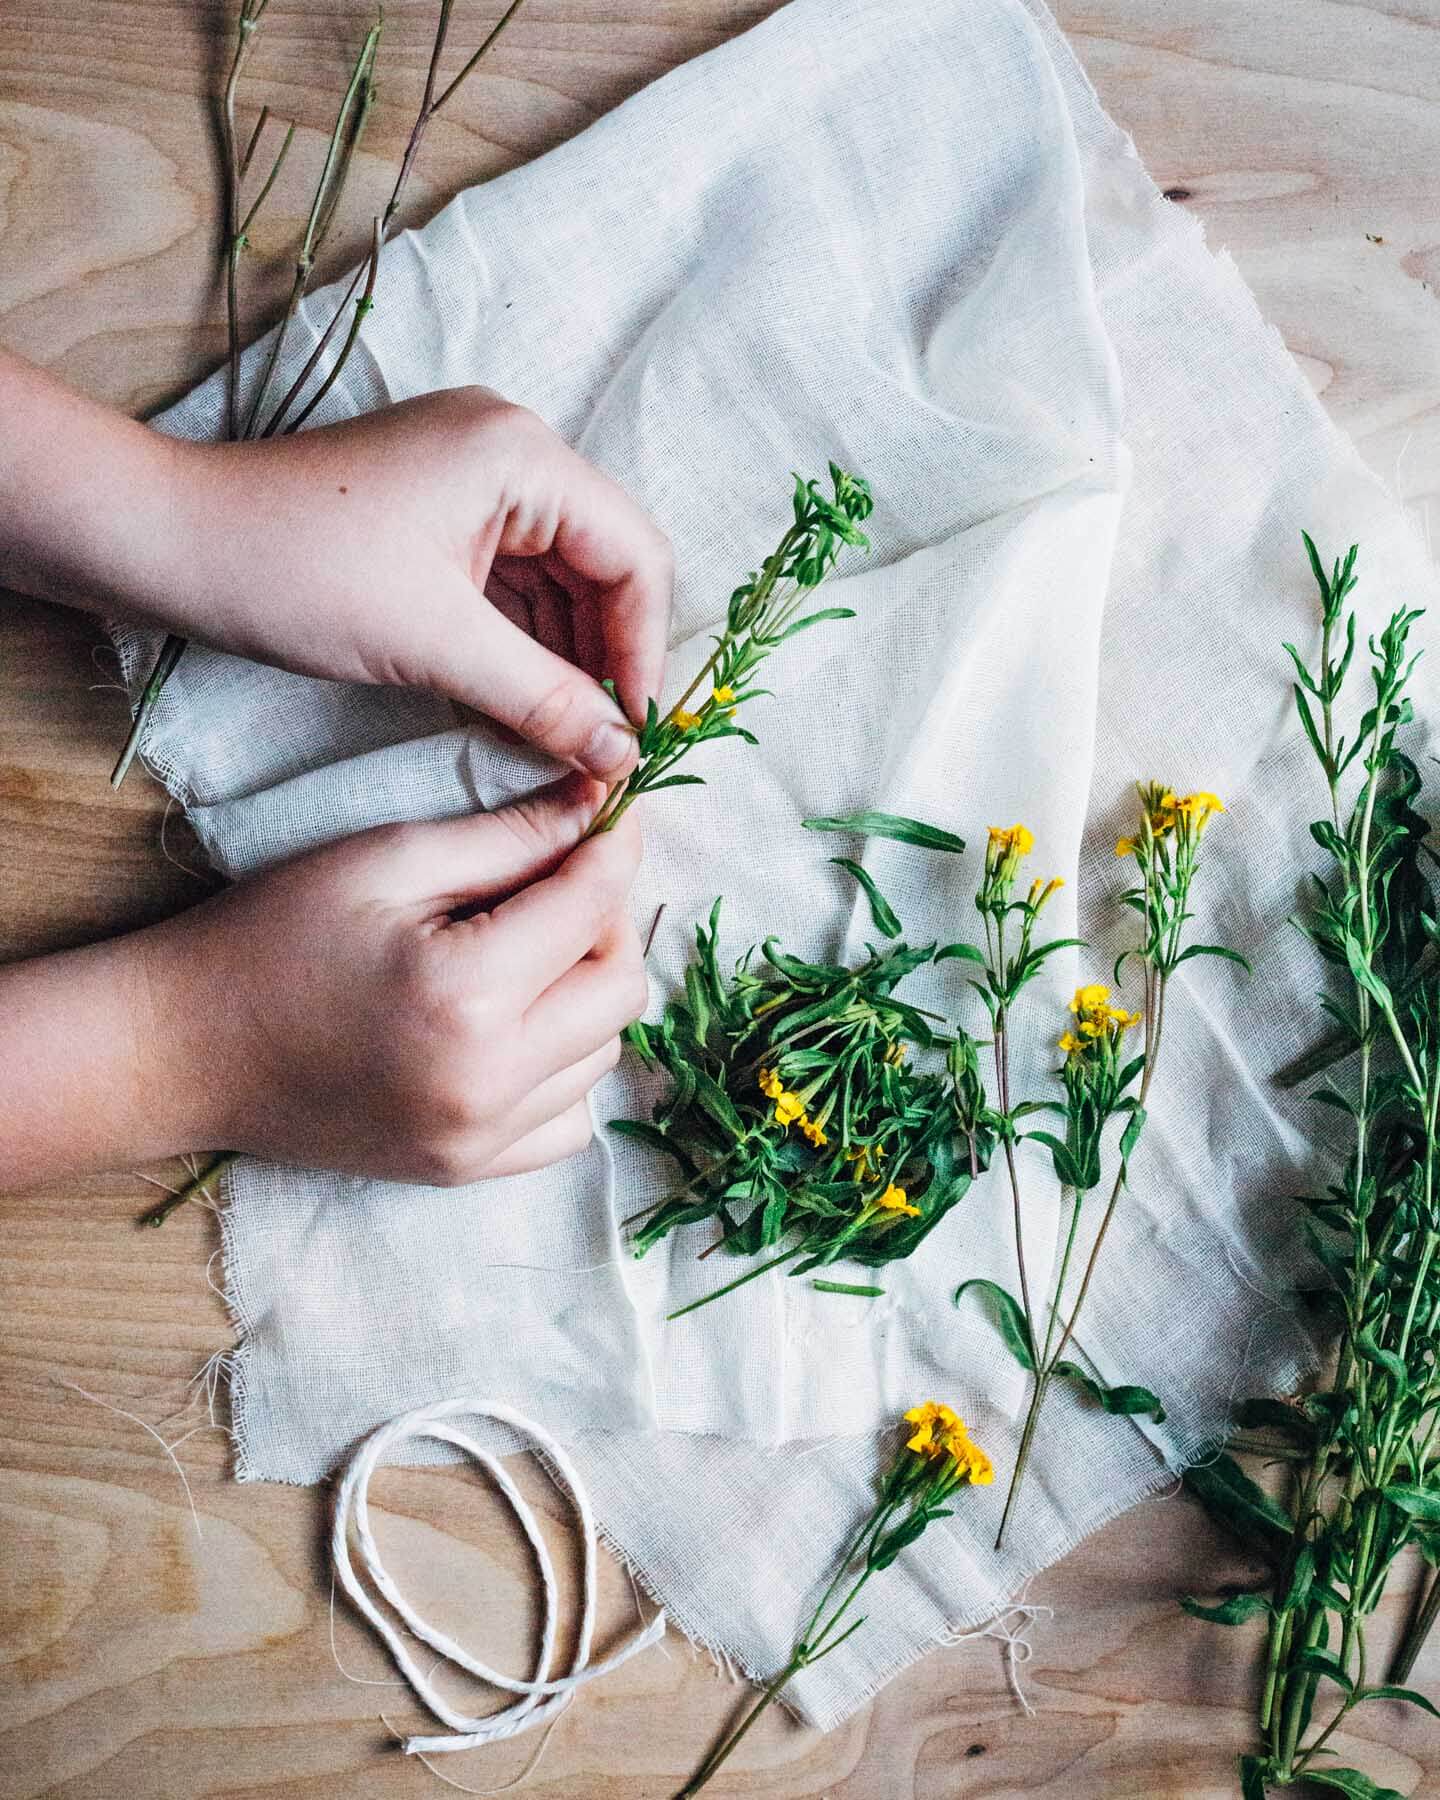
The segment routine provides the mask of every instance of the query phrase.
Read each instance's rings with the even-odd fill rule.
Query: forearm
[[[0,585],[96,613],[121,612],[167,626],[178,510],[186,484],[180,470],[193,450],[83,396],[18,358],[0,351]]]
[[[183,978],[166,946],[165,926],[0,969],[0,1191],[13,1191],[79,1171],[130,1167],[189,1150],[211,1148],[207,1135],[213,1128],[208,1095],[192,1074],[204,1046],[188,1041]]]

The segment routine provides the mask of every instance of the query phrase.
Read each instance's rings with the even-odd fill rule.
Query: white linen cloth
[[[1231,813],[1212,828],[1197,929],[1252,956],[1254,980],[1202,961],[1179,977],[1151,1118],[1079,1340],[1101,1375],[1158,1387],[1171,1412],[1164,1428],[1112,1419],[1057,1395],[1005,1555],[989,1550],[1015,1440],[1021,1381],[979,1308],[950,1306],[956,1282],[976,1274],[1014,1285],[1007,1193],[988,1176],[912,1259],[881,1271],[883,1301],[829,1297],[779,1273],[671,1326],[662,1315],[737,1271],[686,1231],[635,1264],[617,1221],[658,1194],[665,1171],[628,1144],[528,1177],[448,1193],[244,1162],[228,1178],[227,1285],[240,1334],[233,1413],[239,1477],[317,1481],[373,1426],[405,1409],[469,1390],[521,1408],[573,1444],[608,1534],[683,1627],[759,1676],[778,1667],[840,1544],[860,1519],[896,1413],[933,1395],[970,1417],[1001,1473],[878,1584],[866,1628],[793,1687],[805,1716],[831,1725],[929,1645],[996,1612],[1021,1583],[1213,1440],[1233,1394],[1293,1381],[1312,1351],[1282,1302],[1306,1114],[1266,1085],[1312,1027],[1312,970],[1289,927],[1318,781],[1291,717],[1280,640],[1316,634],[1300,527],[1338,547],[1360,537],[1368,611],[1430,593],[1430,571],[1405,519],[1325,417],[1232,267],[1158,191],[1094,97],[1040,0],[797,0],[765,23],[670,75],[537,163],[460,196],[425,229],[386,248],[376,310],[325,418],[471,380],[532,406],[651,509],[677,547],[674,691],[698,664],[731,588],[784,526],[788,469],[821,474],[828,457],[872,480],[874,552],[826,591],[860,615],[786,645],[751,719],[762,747],[712,746],[694,757],[710,786],[648,800],[638,920],[668,907],[651,957],[656,1005],[679,978],[694,921],[724,892],[725,944],[736,953],[772,930],[800,954],[858,950],[870,921],[801,818],[869,806],[920,815],[971,841],[963,860],[875,843],[865,857],[917,943],[969,934],[986,824],[1024,821],[1036,834],[1033,872],[1068,880],[1048,920],[1093,941],[1031,989],[1019,1088],[1042,1097],[1070,987],[1106,972],[1127,940],[1113,840],[1130,822],[1136,777],[1219,791]],[[168,685],[144,746],[220,868],[234,875],[382,820],[455,814],[526,789],[545,771],[428,697],[320,683],[192,648]],[[1039,1155],[1025,1166],[1033,1285],[1043,1289],[1060,1222],[1057,1186]],[[224,390],[216,377],[162,421],[188,437],[217,434]],[[600,1119],[641,1110],[652,1090],[625,1069],[599,1095]],[[915,982],[917,998],[964,1007],[954,963]],[[154,640],[117,630],[132,691],[149,667]],[[317,295],[290,352],[298,368],[330,308]]]

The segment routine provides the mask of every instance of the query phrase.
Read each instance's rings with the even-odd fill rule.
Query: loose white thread
[[[189,1481],[172,1445],[151,1425],[134,1413],[98,1396],[69,1380],[59,1380],[59,1385],[76,1393],[96,1405],[136,1424],[158,1443],[174,1467],[183,1487],[191,1515],[197,1541],[203,1543],[203,1532]]]
[[[1036,1710],[1023,1688],[1019,1670],[1033,1658],[1034,1648],[1027,1636],[1036,1619],[1042,1616],[1053,1619],[1054,1611],[1049,1605],[1028,1603],[1022,1595],[986,1626],[971,1630],[945,1633],[937,1641],[948,1647],[982,1638],[990,1638],[1003,1644],[1007,1680],[1013,1695],[1027,1717],[1036,1717]],[[1019,1624],[1011,1624],[1018,1617]]]
[[[336,1576],[347,1595],[384,1641],[418,1699],[456,1735],[405,1738],[402,1745],[409,1755],[466,1750],[505,1739],[556,1717],[584,1683],[608,1673],[660,1639],[667,1623],[663,1611],[612,1655],[597,1663],[590,1663],[597,1593],[598,1539],[589,1493],[560,1445],[541,1427],[503,1404],[460,1396],[414,1410],[377,1429],[356,1451],[337,1490],[331,1547]],[[542,1630],[534,1674],[529,1680],[508,1676],[488,1666],[418,1614],[383,1565],[369,1524],[368,1482],[387,1451],[414,1436],[446,1441],[480,1464],[510,1507],[534,1554],[543,1594]],[[550,1678],[559,1595],[554,1569],[534,1514],[502,1464],[467,1432],[448,1422],[458,1416],[491,1418],[527,1436],[542,1453],[553,1479],[566,1490],[579,1521],[583,1555],[581,1618],[576,1650],[567,1675]],[[472,1676],[520,1697],[514,1705],[478,1718],[463,1713],[438,1693],[396,1629],[375,1604],[355,1572],[350,1553],[351,1524],[362,1569],[414,1636]]]

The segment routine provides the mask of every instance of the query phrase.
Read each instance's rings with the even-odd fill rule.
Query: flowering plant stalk
[[[1071,1022],[1059,1039],[1063,1101],[1010,1103],[1008,1065],[1008,1019],[1016,994],[1054,951],[1079,940],[1064,939],[1036,947],[1031,941],[1036,919],[1057,884],[1035,881],[1025,901],[1012,898],[1018,864],[1034,843],[1025,827],[992,828],[985,877],[976,903],[985,920],[985,982],[977,984],[992,1018],[1022,1298],[987,1280],[966,1280],[955,1291],[957,1305],[972,1287],[991,1305],[1005,1341],[1033,1385],[995,1546],[999,1549],[1019,1496],[1051,1384],[1057,1377],[1075,1382],[1107,1412],[1165,1419],[1164,1407],[1152,1390],[1137,1384],[1105,1385],[1067,1355],[1115,1212],[1127,1185],[1129,1162],[1143,1130],[1159,1052],[1168,984],[1181,963],[1204,955],[1244,961],[1226,947],[1185,943],[1190,897],[1206,825],[1223,807],[1215,795],[1201,792],[1181,798],[1162,783],[1141,784],[1137,834],[1118,841],[1116,855],[1136,861],[1138,880],[1122,899],[1141,919],[1143,936],[1116,964],[1115,981],[1132,958],[1142,965],[1143,1008],[1135,1012],[1113,1002],[1109,986],[1095,981],[1079,987],[1070,1004]],[[1034,1307],[1024,1260],[1021,1199],[1012,1146],[1023,1137],[1047,1148],[1070,1214],[1052,1296],[1041,1318]],[[1072,1298],[1069,1287],[1086,1196],[1103,1185],[1105,1133],[1113,1120],[1123,1120],[1109,1195]],[[1061,1132],[1016,1129],[1018,1121],[1038,1111],[1053,1111],[1064,1121]],[[1018,916],[1019,949],[1008,956],[1004,926]],[[1129,1055],[1126,1035],[1144,1022],[1141,1052]]]
[[[644,1219],[632,1246],[639,1256],[679,1226],[714,1221],[721,1233],[701,1256],[723,1249],[738,1256],[777,1253],[670,1317],[677,1318],[786,1263],[797,1277],[843,1260],[874,1267],[910,1254],[961,1199],[989,1162],[995,1139],[973,1039],[936,1031],[933,1015],[897,997],[895,990],[906,975],[937,958],[936,946],[873,945],[857,968],[806,962],[785,953],[773,937],[765,942],[761,969],[751,949],[728,977],[719,969],[718,900],[707,925],[696,928],[696,955],[686,972],[684,997],[670,1001],[657,1024],[631,1026],[627,1040],[647,1064],[668,1074],[671,1086],[647,1121],[616,1120],[611,1128],[660,1150],[678,1165],[681,1183],[627,1223]],[[815,828],[880,831],[959,852],[962,840],[911,820],[871,814],[810,822]],[[868,873],[843,857],[835,860],[862,878],[877,929],[897,941],[901,925]],[[907,1060],[910,1045],[945,1051],[945,1069],[921,1073]],[[875,1294],[882,1290],[817,1280],[820,1290]]]
[[[989,1485],[994,1471],[988,1455],[970,1438],[964,1422],[947,1406],[931,1401],[905,1412],[906,1439],[883,1476],[875,1505],[838,1562],[835,1573],[795,1645],[789,1661],[767,1685],[758,1701],[707,1758],[676,1798],[685,1800],[701,1791],[794,1676],[832,1652],[865,1623],[864,1615],[845,1621],[871,1577],[886,1568],[935,1521],[952,1515],[948,1503],[962,1487]]]
[[[375,66],[383,25],[379,15],[362,43],[335,118],[295,258],[293,278],[276,334],[252,401],[243,418],[240,397],[242,343],[239,283],[243,254],[252,247],[250,232],[289,154],[296,127],[290,122],[265,179],[246,208],[241,193],[272,115],[265,105],[242,152],[235,113],[240,81],[271,0],[240,0],[234,45],[218,114],[224,205],[223,255],[227,322],[226,436],[231,441],[296,432],[322,402],[346,365],[374,303],[380,255],[430,121],[469,77],[524,3],[514,0],[454,78],[437,92],[440,62],[446,46],[454,0],[442,0],[423,97],[387,206],[372,222],[370,252],[355,272],[305,364],[279,400],[267,408],[283,352],[323,248],[340,213],[348,178],[375,103]],[[153,708],[188,645],[186,638],[167,635],[139,698],[130,730],[111,774],[111,788],[119,788],[133,762]],[[327,373],[316,382],[318,367],[346,320],[349,326]]]
[[[612,790],[586,835],[590,837],[609,830],[641,795],[680,785],[703,784],[703,777],[673,771],[697,744],[735,736],[755,745],[755,736],[735,721],[739,707],[767,691],[753,685],[761,665],[784,641],[821,622],[854,617],[852,609],[836,607],[801,613],[811,592],[824,581],[845,546],[868,550],[868,540],[859,528],[874,508],[867,482],[829,463],[834,498],[824,497],[817,482],[794,475],[793,518],[772,555],[731,594],[724,630],[713,639],[714,650],[672,709],[662,717],[653,698],[637,734],[639,759],[635,770]],[[706,684],[711,691],[691,709]]]
[[[1319,1004],[1339,1035],[1343,1078],[1332,1047],[1311,1065],[1337,1067],[1312,1096],[1340,1119],[1344,1145],[1334,1177],[1320,1194],[1303,1198],[1307,1236],[1325,1279],[1308,1297],[1339,1330],[1332,1378],[1300,1400],[1259,1397],[1237,1409],[1245,1446],[1288,1470],[1283,1501],[1253,1482],[1231,1455],[1189,1473],[1187,1483],[1217,1517],[1272,1565],[1265,1587],[1212,1605],[1184,1602],[1191,1614],[1225,1626],[1263,1617],[1267,1632],[1257,1723],[1261,1747],[1240,1759],[1244,1800],[1304,1782],[1366,1800],[1402,1800],[1356,1768],[1335,1765],[1330,1742],[1355,1707],[1377,1700],[1400,1701],[1440,1716],[1430,1699],[1403,1685],[1440,1606],[1440,1577],[1434,1577],[1394,1658],[1388,1680],[1376,1681],[1368,1628],[1399,1558],[1412,1545],[1432,1570],[1440,1567],[1440,1038],[1440,925],[1426,867],[1430,826],[1417,810],[1422,778],[1397,739],[1413,715],[1407,692],[1416,665],[1407,640],[1419,613],[1401,609],[1369,645],[1372,690],[1346,740],[1338,714],[1356,649],[1354,547],[1328,570],[1305,538],[1322,612],[1319,663],[1313,670],[1290,644],[1298,718],[1325,780],[1329,809],[1310,829],[1330,866],[1313,880],[1310,910],[1298,923],[1339,979]]]

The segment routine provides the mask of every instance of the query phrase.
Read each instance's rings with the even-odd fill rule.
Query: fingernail
[[[635,740],[632,732],[620,724],[606,723],[597,727],[588,740],[580,756],[581,764],[594,775],[604,777],[616,773],[631,757],[634,750]]]

